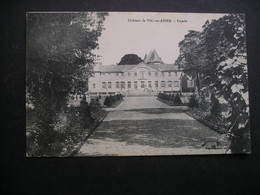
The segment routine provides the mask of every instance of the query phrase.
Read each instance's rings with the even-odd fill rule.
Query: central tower
[[[155,49],[153,51],[152,49],[148,55],[145,55],[144,60],[145,63],[148,64],[164,64],[164,63],[159,56]]]

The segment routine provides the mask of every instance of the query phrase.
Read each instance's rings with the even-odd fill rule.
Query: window
[[[145,82],[143,81],[141,81],[141,88],[144,88],[145,86]]]
[[[119,76],[119,73],[116,73],[116,76]]]
[[[161,87],[165,87],[165,81],[161,81]]]
[[[148,87],[151,88],[152,88],[151,81],[148,81]]]
[[[178,81],[175,81],[174,83],[174,87],[178,87],[179,84]]]
[[[106,86],[106,82],[102,82],[102,88],[104,88],[105,90]]]
[[[158,77],[158,72],[155,72],[155,76]]]
[[[168,81],[168,87],[171,88],[172,86],[172,81]]]
[[[158,88],[158,81],[155,81],[155,87]]]
[[[175,72],[175,76],[177,76],[177,72]]]
[[[134,81],[134,88],[137,89],[137,81]]]
[[[122,81],[121,84],[121,88],[125,88],[125,82]]]
[[[194,87],[194,82],[191,80],[187,80],[187,87],[190,87],[188,88],[193,87]]]
[[[164,72],[162,72],[161,76],[164,76]]]
[[[128,88],[131,88],[131,81],[128,81]]]
[[[124,76],[124,73],[121,73],[121,76]]]
[[[119,82],[116,82],[116,88],[119,88]]]
[[[168,72],[168,76],[171,76],[171,72]]]
[[[134,76],[137,76],[137,72],[136,73],[135,71]]]
[[[141,73],[141,78],[144,78],[144,71],[139,72]]]
[[[128,74],[129,78],[131,75],[130,71]]]
[[[148,72],[148,75],[151,76],[151,72]]]
[[[93,84],[93,89],[95,89],[95,84]]]
[[[108,82],[108,88],[111,88],[111,82]]]

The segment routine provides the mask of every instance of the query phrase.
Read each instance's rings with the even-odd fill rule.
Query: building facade
[[[183,72],[178,69],[178,67],[173,64],[164,64],[159,56],[155,50],[154,50],[149,53],[150,54],[145,56],[144,61],[136,65],[108,65],[110,66],[99,65],[94,68],[94,72],[93,77],[89,78],[88,87],[88,92],[90,96],[94,96],[98,95],[105,96],[103,95],[124,94],[122,95],[140,94],[144,93],[148,94],[152,94],[156,95],[160,92],[168,93],[172,93],[181,92],[182,80]],[[187,87],[194,88],[194,83],[191,79],[187,79]]]

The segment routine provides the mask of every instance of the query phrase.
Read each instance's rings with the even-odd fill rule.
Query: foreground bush
[[[95,101],[91,102],[88,106],[88,103],[84,101],[80,102],[80,106],[68,108],[64,113],[60,113],[56,123],[49,127],[48,131],[44,130],[41,126],[36,123],[27,129],[27,138],[26,142],[27,152],[27,156],[38,156],[36,157],[43,156],[66,156],[70,154],[79,144],[83,142],[85,138],[103,118],[106,112],[101,108],[99,103]]]
[[[170,94],[160,93],[158,95],[158,99],[164,103],[169,105],[172,106],[179,106],[183,105],[183,102],[182,102],[179,94],[176,94],[174,97],[174,94]]]
[[[118,94],[113,96],[109,95],[111,96],[106,96],[104,103],[105,106],[109,107],[113,107],[115,106],[122,101],[123,97],[121,94]]]
[[[214,130],[222,134],[227,133],[229,125],[229,122],[225,116],[225,115],[221,116],[221,112],[225,112],[229,109],[227,105],[223,104],[223,105],[220,104],[218,99],[212,93],[210,101],[206,99],[203,95],[200,98],[200,102],[193,94],[191,97],[188,105],[190,109],[186,112],[194,118],[201,122],[205,125],[210,127]]]

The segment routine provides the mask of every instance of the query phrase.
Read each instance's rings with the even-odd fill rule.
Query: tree
[[[123,56],[118,64],[119,65],[131,65],[140,64],[138,63],[143,62],[143,60],[135,54],[127,54]]]
[[[229,119],[231,123],[228,134],[231,141],[231,150],[235,153],[250,151],[249,117],[248,87],[248,80],[246,52],[245,18],[243,14],[230,14],[204,26],[204,40],[208,42],[208,46],[212,51],[209,57],[216,67],[215,71],[205,78],[211,87],[211,89],[215,91],[218,96],[223,96],[230,106],[231,107]]]
[[[206,86],[219,97],[223,97],[228,103],[231,108],[228,120],[230,121],[228,134],[231,141],[231,149],[234,153],[251,151],[250,150],[249,120],[248,87],[248,83],[246,51],[245,22],[244,14],[229,14],[217,20],[207,21],[203,26],[203,31],[199,33],[191,32],[185,36],[185,39],[179,44],[181,53],[176,62],[186,72],[190,74],[197,75],[195,78],[197,78],[196,85],[199,90]]]
[[[96,57],[92,51],[98,47],[97,41],[103,29],[103,22],[107,13],[95,13],[86,12],[82,13],[28,13],[26,19],[27,23],[26,36],[27,41],[26,50],[26,88],[29,98],[33,103],[37,119],[37,126],[46,134],[42,136],[48,138],[53,131],[55,124],[57,115],[66,105],[67,97],[70,92],[80,91],[84,92],[86,89],[87,78],[92,74],[92,70],[95,63]],[[49,143],[45,141],[44,147],[47,147]]]
[[[197,90],[198,95],[200,95],[201,85],[201,79],[200,79],[202,71],[205,66],[205,60],[201,57],[205,54],[203,48],[200,43],[200,32],[191,30],[187,35],[186,33],[184,40],[179,43],[180,50],[180,54],[175,63],[181,69],[187,74],[191,76],[195,79],[195,86]]]

